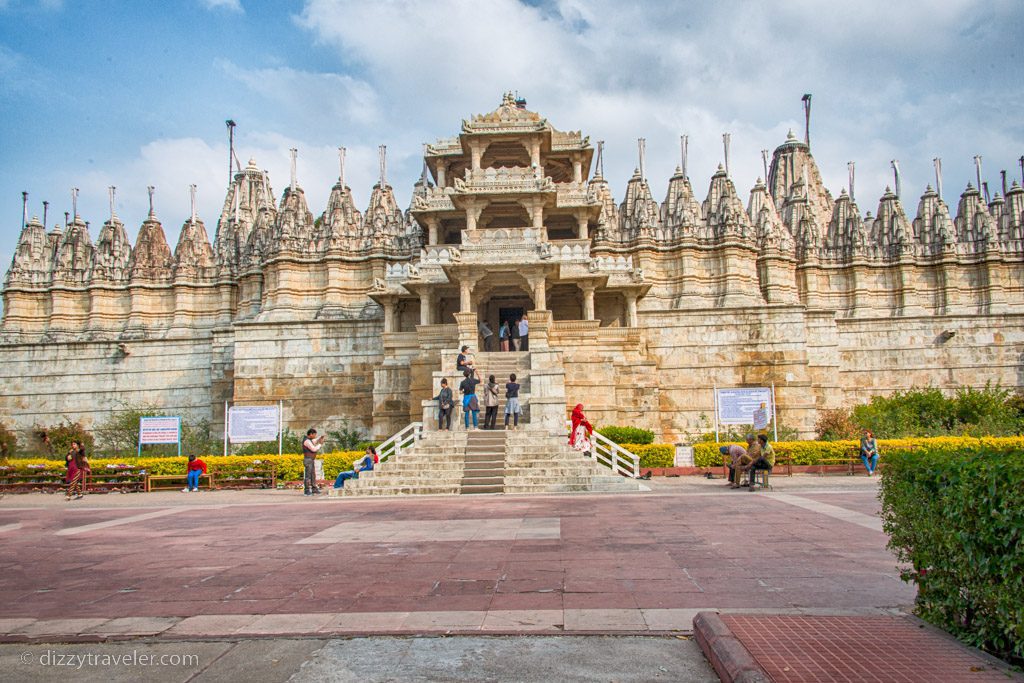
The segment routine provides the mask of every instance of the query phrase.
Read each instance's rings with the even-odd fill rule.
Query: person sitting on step
[[[457,359],[456,371],[463,374],[467,371],[472,371],[474,368],[474,363],[470,354],[468,354],[469,346],[467,345],[463,345]]]
[[[353,463],[353,469],[339,473],[334,484],[335,489],[343,488],[345,480],[353,478],[358,478],[358,472],[373,471],[375,463],[379,462],[379,457],[374,447],[369,445],[366,450],[365,454],[358,460]]]
[[[759,456],[749,464],[749,479],[751,492],[754,490],[754,474],[756,470],[765,470],[770,473],[774,466],[775,462],[775,453],[768,441],[768,437],[764,434],[760,434],[757,438],[759,446]]]

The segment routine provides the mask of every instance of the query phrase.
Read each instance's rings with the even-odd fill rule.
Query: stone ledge
[[[723,683],[768,683],[772,680],[758,664],[751,654],[722,620],[716,612],[698,612],[693,621],[695,638],[704,653]]]

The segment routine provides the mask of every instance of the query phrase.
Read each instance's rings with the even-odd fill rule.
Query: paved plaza
[[[305,498],[295,491],[242,491],[95,495],[71,504],[54,494],[7,495],[0,500],[0,632],[6,661],[28,652],[36,659],[49,642],[119,651],[142,642],[149,649],[195,644],[207,659],[193,670],[161,673],[185,681],[235,649],[266,641],[250,655],[267,663],[262,680],[288,680],[304,661],[317,666],[352,660],[337,654],[356,638],[380,647],[419,649],[431,645],[409,636],[469,636],[495,648],[510,638],[533,636],[539,652],[558,652],[569,643],[548,638],[587,635],[609,638],[609,649],[634,641],[687,663],[674,680],[705,680],[710,671],[690,637],[698,612],[743,615],[906,619],[915,590],[900,580],[878,518],[877,481],[862,477],[774,477],[774,492],[729,491],[721,480],[686,477],[651,481],[649,491],[627,495],[467,496],[372,499]],[[293,668],[270,666],[276,644],[298,637],[305,653]],[[639,674],[645,660],[604,672],[608,680],[653,680]],[[41,675],[38,668],[5,661],[4,668],[29,681]],[[465,680],[503,680],[499,673],[464,668]],[[417,676],[363,674],[362,680],[415,680]],[[436,662],[462,657],[434,644]]]

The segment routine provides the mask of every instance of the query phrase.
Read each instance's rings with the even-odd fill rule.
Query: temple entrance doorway
[[[508,321],[511,326],[524,315],[534,310],[533,301],[525,291],[517,285],[510,284],[496,287],[486,299],[480,305],[478,311],[479,319],[485,321],[495,334],[495,350],[498,349],[499,332],[502,323]]]

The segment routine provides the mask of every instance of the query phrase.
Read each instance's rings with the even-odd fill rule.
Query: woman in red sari
[[[571,426],[569,436],[569,443],[572,448],[589,456],[592,448],[591,436],[593,432],[593,427],[586,418],[583,412],[583,404],[577,404],[573,410],[571,417]]]
[[[87,476],[91,471],[84,449],[84,447],[74,451],[71,458],[67,461],[68,471],[68,482],[66,500],[78,499],[82,499],[85,491]]]

